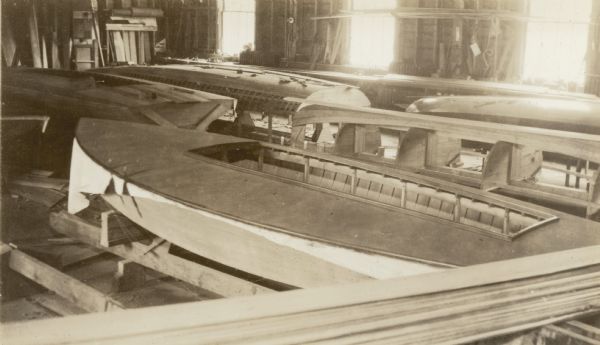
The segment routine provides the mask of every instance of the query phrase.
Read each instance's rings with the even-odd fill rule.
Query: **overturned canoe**
[[[193,131],[101,120],[83,119],[79,124],[72,158],[69,211],[75,213],[87,206],[86,194],[101,194],[113,207],[143,227],[177,245],[208,258],[253,274],[295,286],[306,287],[373,278],[384,278],[419,273],[456,265],[467,265],[600,243],[600,224],[566,214],[463,186],[324,153],[313,153],[288,147],[209,133],[199,135]]]

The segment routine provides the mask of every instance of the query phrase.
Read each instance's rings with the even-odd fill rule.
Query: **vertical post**
[[[565,185],[567,188],[570,184],[570,175],[567,171],[565,174],[566,174],[565,179]],[[568,163],[567,162],[566,169],[566,170],[570,171],[571,165]]]
[[[259,150],[258,163],[258,171],[262,171],[263,170],[264,160],[264,148],[260,148]]]
[[[268,142],[271,143],[272,141],[272,114],[269,113],[268,116]]]
[[[308,184],[310,172],[310,157],[306,156],[304,158],[304,170],[303,181]]]
[[[582,168],[582,163],[581,159],[578,159],[577,161],[576,168],[576,172],[579,174],[581,172]],[[581,179],[579,175],[576,175],[575,188],[579,188],[580,184],[580,179]]]
[[[401,194],[400,201],[400,205],[402,208],[406,208],[407,196],[407,183],[404,181],[402,181]]]
[[[357,179],[358,181],[357,174],[357,169],[353,168],[355,169],[352,169],[351,182],[351,193],[352,195],[356,194],[357,184]]]
[[[508,208],[505,208],[503,223],[503,227],[502,232],[504,234],[508,234],[509,232],[510,216],[510,212]]]
[[[456,198],[454,210],[453,215],[453,219],[454,221],[459,223],[460,222],[461,208],[461,200],[459,195],[457,194],[455,194],[455,198]]]

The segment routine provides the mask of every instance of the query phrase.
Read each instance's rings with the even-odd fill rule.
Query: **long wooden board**
[[[9,266],[10,268],[41,285],[53,291],[84,309],[93,312],[103,312],[109,310],[118,310],[123,308],[121,304],[91,287],[24,253],[18,250],[14,249],[10,253]]]
[[[301,290],[244,298],[203,302],[126,311],[109,315],[100,314],[3,326],[4,335],[14,344],[37,344],[41,340],[25,330],[33,327],[46,336],[42,340],[47,344],[65,344],[92,341],[99,344],[120,342],[141,344],[150,340],[182,343],[216,343],[229,341],[233,343],[287,344],[312,342],[335,343],[353,343],[357,342],[398,343],[459,344],[533,328],[600,311],[599,246],[561,252],[468,267],[423,275],[385,281],[373,281],[315,289]],[[125,322],[132,319],[145,319],[144,323]],[[66,326],[71,332],[63,332]]]

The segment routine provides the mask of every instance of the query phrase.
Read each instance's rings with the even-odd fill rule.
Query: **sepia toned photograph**
[[[600,0],[0,0],[1,38],[0,101],[0,345],[256,344],[525,345],[600,345]]]

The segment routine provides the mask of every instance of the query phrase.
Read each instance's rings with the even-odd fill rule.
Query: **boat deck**
[[[242,171],[191,156],[190,151],[217,145],[252,143],[251,141],[214,134],[199,134],[190,131],[131,124],[127,124],[127,130],[114,131],[112,127],[124,125],[102,120],[82,120],[77,133],[77,140],[86,154],[106,168],[127,181],[177,202],[227,217],[274,230],[289,232],[302,237],[392,256],[417,258],[425,261],[454,265],[466,265],[583,246],[600,241],[599,224],[558,212],[529,205],[532,209],[557,216],[558,220],[511,240],[473,230],[474,227],[456,225],[452,221],[417,212],[400,211],[358,198],[325,190],[320,190],[258,174]],[[510,198],[494,196],[495,200],[510,202]],[[578,236],[570,235],[573,228],[578,228]]]

